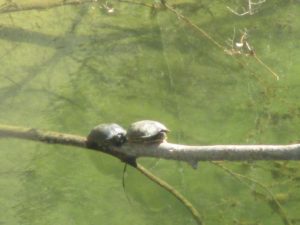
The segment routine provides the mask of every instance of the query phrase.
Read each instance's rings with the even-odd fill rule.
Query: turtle
[[[129,143],[151,144],[155,144],[161,143],[165,141],[167,137],[166,133],[170,131],[166,127],[166,126],[159,122],[151,120],[141,120],[143,121],[139,121],[132,123],[127,131],[127,139]]]
[[[115,123],[108,123],[106,124],[100,124],[96,126],[92,129],[87,137],[87,146],[90,147],[107,147],[112,146],[119,147],[123,145],[126,141],[126,130],[119,125]]]

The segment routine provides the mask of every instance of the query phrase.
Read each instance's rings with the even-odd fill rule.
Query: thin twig
[[[177,16],[177,18],[182,20],[188,25],[194,29],[199,32],[205,37],[208,39],[219,48],[223,50],[224,52],[225,48],[218,42],[209,34],[204,30],[198,26],[178,11],[175,9],[170,5],[166,3],[165,2],[164,6]]]
[[[177,16],[178,19],[180,19],[186,23],[186,24],[202,34],[205,37],[213,43],[214,45],[223,50],[224,53],[228,52],[228,49],[227,49],[217,41],[208,33],[204,30],[194,23],[189,19],[171,6],[169,4],[165,3],[164,2],[164,6]],[[276,79],[277,80],[279,80],[279,76],[255,54],[254,50],[252,55],[252,57],[253,55],[257,62],[267,69]],[[233,58],[237,59],[239,61],[236,57]]]
[[[190,202],[180,193],[173,187],[169,184],[168,183],[152,174],[152,173],[139,164],[138,163],[136,169],[138,170],[144,175],[157,184],[166,190],[170,193],[182,203],[191,213],[198,225],[204,225],[204,223],[199,213],[195,207],[193,206],[191,202]]]
[[[257,61],[259,63],[269,71],[276,79],[277,80],[279,80],[279,75],[275,72],[267,65],[254,53],[253,56]]]
[[[32,3],[22,4],[18,4],[13,2],[11,3],[6,3],[0,6],[0,13],[8,13],[21,11],[34,10],[39,10],[62,6],[67,5],[76,5],[88,3],[97,3],[97,0],[71,0],[67,1],[63,1],[53,2],[44,1]],[[164,1],[162,0],[161,3],[162,5],[177,16],[177,18],[182,20],[188,25],[200,33],[209,40],[215,45],[219,48],[223,50],[223,52],[228,53],[229,51],[217,41],[208,33],[178,11]],[[268,66],[255,54],[253,54],[258,63],[265,67],[278,81],[280,77]],[[146,3],[127,0],[120,0],[120,2],[139,5],[146,7],[155,8],[154,4],[148,4]],[[256,3],[251,2],[251,5],[260,4],[266,0],[261,0]]]
[[[215,165],[221,168],[226,172],[239,181],[245,184],[242,180],[243,179],[244,179],[259,186],[260,187],[265,191],[266,191],[269,196],[271,197],[271,201],[276,205],[279,212],[278,213],[282,219],[285,225],[293,225],[293,224],[289,219],[282,206],[271,191],[263,184],[253,178],[248,177],[237,173],[231,170],[223,165],[219,162],[211,162]],[[250,188],[251,188],[248,184],[247,186]]]
[[[260,0],[256,2],[251,1],[253,0],[248,0],[248,8],[247,12],[245,9],[244,12],[240,13],[239,13],[228,6],[227,5],[227,9],[233,13],[234,14],[239,16],[243,16],[248,14],[250,15],[254,15],[255,11],[255,9],[251,6],[255,6],[260,5],[266,1],[267,0]]]

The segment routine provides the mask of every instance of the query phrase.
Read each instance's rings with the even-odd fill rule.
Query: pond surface
[[[253,6],[252,12],[242,16],[236,15],[227,8],[242,13],[248,10],[246,1],[192,1],[176,0],[171,4],[188,22],[168,9],[160,6],[159,2],[143,1],[146,5],[115,1],[87,3],[54,7],[42,10],[23,10],[7,13],[3,13],[10,1],[0,0],[0,123],[76,134],[86,136],[91,128],[100,123],[115,122],[125,127],[135,121],[146,119],[157,120],[165,124],[171,131],[168,136],[168,142],[195,145],[233,144],[278,144],[297,143],[300,138],[300,1],[269,1]],[[127,168],[125,193],[122,184],[123,163],[107,155],[71,147],[51,145],[13,139],[0,139],[0,224],[16,225],[71,224],[89,225],[96,224],[196,224],[191,215],[175,198],[132,168]],[[191,201],[203,217],[204,224],[300,224],[299,209],[299,174],[300,166],[298,162],[224,162],[221,167],[209,162],[202,162],[196,171],[185,163],[152,159],[140,159],[140,163],[171,184]],[[36,2],[22,0],[16,4],[31,4],[35,7]],[[59,1],[48,1],[50,6]],[[202,31],[206,32],[210,36],[204,36]]]

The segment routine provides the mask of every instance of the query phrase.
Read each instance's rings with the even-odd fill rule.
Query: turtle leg
[[[123,134],[119,134],[115,136],[114,136],[111,141],[112,141],[113,145],[117,147],[121,147],[127,140],[126,136]]]
[[[128,164],[135,168],[137,167],[136,157],[130,156],[126,156],[121,160],[124,162],[127,164]]]
[[[97,148],[98,144],[97,143],[92,141],[86,140],[86,147],[90,149],[94,149]]]

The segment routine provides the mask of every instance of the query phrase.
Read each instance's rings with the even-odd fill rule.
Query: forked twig
[[[248,14],[251,15],[255,14],[256,10],[252,7],[255,6],[259,5],[265,2],[267,0],[259,0],[256,2],[251,1],[253,0],[248,0],[248,10],[245,10],[241,13],[239,13],[228,6],[226,8],[234,14],[238,16],[243,16]]]
[[[253,178],[248,177],[235,172],[226,167],[219,162],[210,162],[213,164],[219,167],[236,179],[242,183],[244,183],[243,180],[246,180],[257,185],[261,188],[270,196],[272,203],[274,203],[275,204],[277,209],[278,209],[278,213],[285,225],[293,225],[293,224],[288,217],[284,210],[282,206],[271,191],[263,184]],[[246,184],[250,189],[251,187],[246,182]]]

